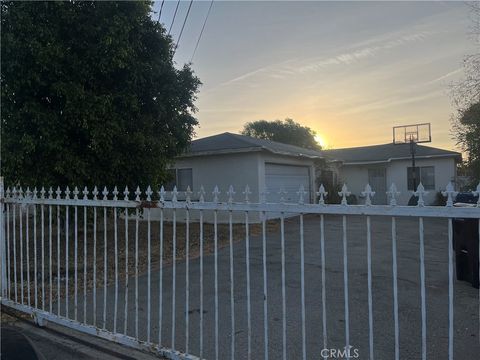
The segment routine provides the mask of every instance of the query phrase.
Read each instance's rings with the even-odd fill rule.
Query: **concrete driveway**
[[[425,219],[425,242],[427,321],[427,356],[431,359],[448,359],[448,256],[447,221],[440,219]],[[399,316],[400,332],[400,359],[421,359],[421,333],[418,219],[397,218]],[[372,217],[373,316],[375,358],[394,359],[391,221],[388,217]],[[350,344],[359,350],[360,359],[367,359],[369,354],[366,237],[366,217],[348,217],[348,248],[350,324]],[[328,216],[326,220],[326,285],[328,348],[342,349],[345,345],[342,228],[342,216]],[[307,359],[321,359],[320,352],[323,347],[322,321],[320,238],[318,216],[305,216],[305,266]],[[299,359],[302,353],[301,322],[299,217],[288,219],[285,223],[287,303],[287,350],[289,359]],[[455,358],[476,359],[480,350],[478,331],[479,327],[478,292],[467,283],[455,281]],[[190,306],[185,309],[185,261],[177,262],[176,318],[175,349],[185,351],[185,312],[189,311],[190,323],[189,353],[199,356],[199,259],[190,259]],[[267,249],[268,289],[269,352],[271,359],[282,357],[281,255],[279,230],[268,233]],[[250,255],[252,319],[252,359],[264,358],[262,247],[261,237],[251,238]],[[235,298],[235,359],[246,359],[247,340],[245,243],[241,241],[234,244]],[[219,249],[219,359],[227,359],[230,355],[230,308],[229,247]],[[214,256],[205,256],[204,261],[204,357],[214,359]],[[162,344],[171,347],[172,272],[170,266],[164,268]],[[139,321],[140,339],[146,340],[147,300],[147,275],[139,277]],[[158,310],[159,276],[158,269],[152,272],[152,287],[151,340],[158,340]],[[130,282],[128,334],[134,335],[134,297],[133,278]],[[107,328],[112,329],[114,289],[110,288],[108,294],[108,311]],[[118,329],[123,331],[124,288],[120,287]],[[100,289],[97,293],[99,305],[103,295]],[[101,320],[101,305],[96,318]]]

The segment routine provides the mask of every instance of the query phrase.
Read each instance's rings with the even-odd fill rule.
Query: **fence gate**
[[[326,204],[329,195],[321,185],[314,204],[306,204],[309,195],[302,187],[296,193],[297,203],[285,203],[285,191],[280,190],[279,203],[253,201],[248,187],[236,194],[232,186],[223,193],[216,187],[210,195],[201,188],[195,194],[189,189],[181,194],[175,189],[168,193],[162,188],[155,194],[149,186],[143,194],[139,189],[57,189],[5,188],[0,180],[0,198],[1,304],[34,316],[38,322],[52,322],[89,334],[175,359],[271,359],[405,358],[438,359],[475,358],[479,353],[478,291],[456,280],[453,242],[455,217],[479,222],[480,206],[453,207],[453,199],[456,193],[450,183],[443,194],[448,199],[445,207],[424,206],[425,192],[421,183],[415,193],[419,199],[417,207],[396,206],[398,192],[393,184],[388,191],[389,205],[372,205],[373,190],[367,185],[364,192],[365,205],[348,205],[349,191],[345,185],[340,193],[342,204]]]

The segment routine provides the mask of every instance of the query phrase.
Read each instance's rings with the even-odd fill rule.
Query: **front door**
[[[372,203],[382,205],[387,204],[387,199],[386,190],[387,192],[386,183],[386,169],[382,167],[377,167],[379,168],[374,168],[368,169],[368,173],[369,183],[373,191],[375,191],[375,195],[372,200]]]

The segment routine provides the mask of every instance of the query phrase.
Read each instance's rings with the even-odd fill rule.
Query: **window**
[[[415,167],[416,177],[416,187],[421,182],[426,190],[435,190],[435,175],[434,166],[427,166],[425,167]],[[408,190],[414,190],[413,177],[413,167],[407,167]]]
[[[188,186],[193,190],[193,183],[192,168],[185,168],[183,169],[169,169],[169,173],[170,181],[165,184],[165,190],[169,191],[173,191],[174,186],[177,186],[177,191],[186,191]]]

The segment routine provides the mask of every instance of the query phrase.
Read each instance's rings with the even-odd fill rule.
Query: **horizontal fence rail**
[[[347,200],[350,193],[345,184],[339,193],[341,204],[326,204],[329,194],[322,185],[315,194],[316,204],[304,203],[309,194],[300,186],[297,203],[268,203],[264,194],[260,194],[260,202],[254,202],[248,185],[237,197],[232,186],[223,195],[217,186],[208,197],[202,186],[193,200],[192,189],[154,192],[149,186],[145,192],[113,189],[42,189],[5,188],[0,180],[0,196],[2,213],[0,217],[1,285],[2,304],[32,315],[39,324],[49,321],[142,350],[151,351],[172,359],[237,359],[388,358],[455,358],[456,351],[478,346],[479,322],[456,312],[454,299],[458,296],[473,309],[480,312],[480,294],[465,290],[456,294],[454,231],[455,219],[479,220],[480,203],[462,207],[453,206],[456,193],[451,183],[445,189],[446,206],[426,206],[423,199],[427,193],[421,183],[413,194],[418,198],[418,206],[397,206],[399,193],[393,183],[388,192],[389,205],[372,205],[375,192],[368,184],[363,192],[365,205],[350,205]],[[458,329],[472,325],[475,321],[476,338],[460,338],[456,347]],[[415,350],[401,348],[403,337],[412,337]],[[400,309],[407,303],[416,315],[403,314]],[[432,302],[432,288],[443,301],[441,305]],[[433,325],[445,334],[433,338],[430,333]],[[478,224],[474,234],[478,238],[480,228]],[[480,194],[480,184],[472,194]]]

